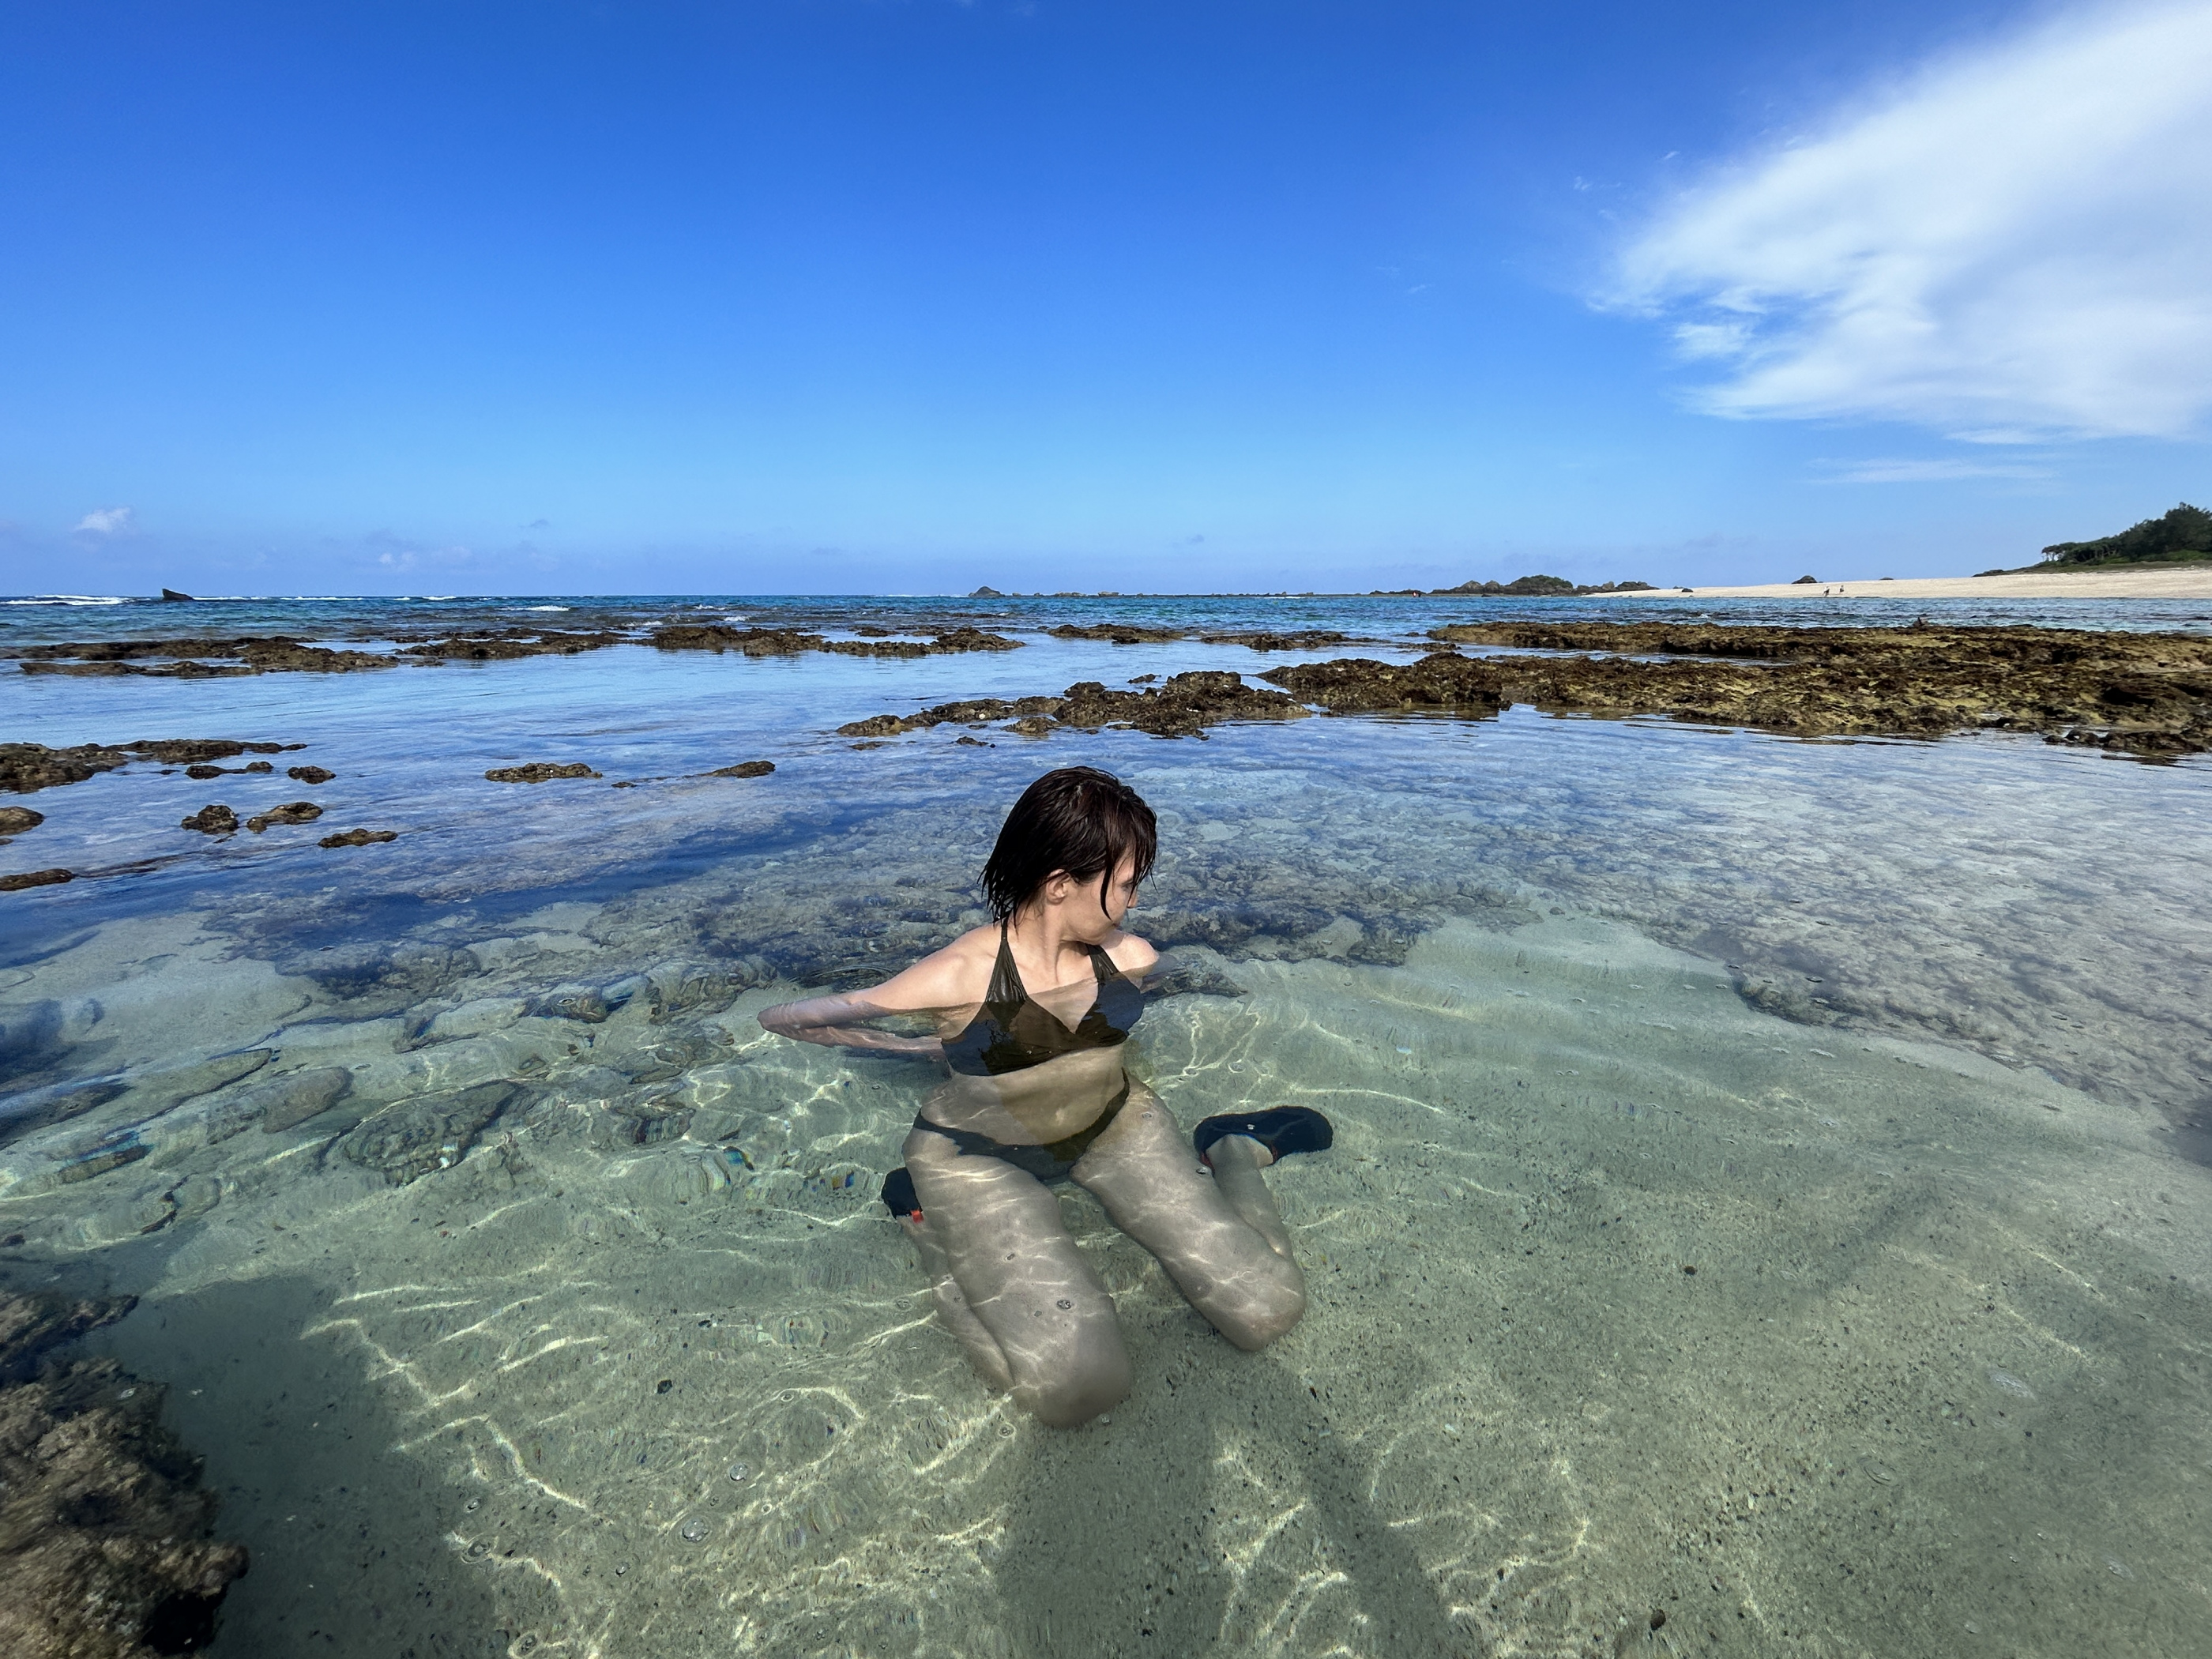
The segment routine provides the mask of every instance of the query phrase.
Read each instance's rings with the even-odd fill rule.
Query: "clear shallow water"
[[[9,898],[0,1016],[15,1096],[104,1076],[125,1092],[0,1148],[10,1279],[138,1291],[148,1302],[107,1339],[171,1396],[257,1565],[228,1604],[220,1652],[428,1652],[1656,1651],[1654,1607],[1677,1650],[2185,1652],[2203,1616],[2212,1182],[2178,1147],[2212,1088],[2204,996],[2207,769],[2093,759],[2014,740],[1814,745],[1689,728],[1552,720],[1305,721],[1174,744],[1122,733],[960,747],[945,728],[856,754],[830,728],[884,708],[1267,659],[1241,648],[1047,643],[993,657],[745,661],[628,649],[469,669],[188,683],[32,679],[8,688],[12,732],[43,741],[216,734],[304,742],[332,784],[121,772],[32,798],[51,820],[6,851],[118,874]],[[1042,1432],[986,1395],[927,1317],[917,1267],[872,1196],[921,1089],[912,1070],[776,1043],[750,1017],[799,983],[875,977],[971,919],[973,877],[1006,800],[1044,764],[1110,765],[1161,808],[1165,854],[1135,924],[1245,989],[1159,1003],[1145,1020],[1140,1064],[1179,1117],[1296,1098],[1331,1113],[1340,1147],[1272,1176],[1315,1286],[1307,1322],[1261,1356],[1229,1350],[1082,1196],[1063,1206],[1121,1305],[1139,1382],[1110,1425]],[[307,793],[329,808],[322,824],[213,845],[169,826],[210,798],[246,808]],[[264,1132],[270,1080],[339,1067],[350,1083],[329,1115]],[[479,775],[515,759],[590,760],[605,780],[502,788]],[[605,1021],[553,1018],[528,1000],[568,986],[612,990]],[[392,845],[324,853],[313,833],[359,823],[402,830]],[[684,776],[756,757],[779,767],[756,781]]]

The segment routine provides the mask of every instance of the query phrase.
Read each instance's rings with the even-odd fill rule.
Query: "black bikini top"
[[[1073,1051],[1114,1047],[1125,1042],[1143,1012],[1144,995],[1098,946],[1087,946],[1097,983],[1096,1000],[1073,1029],[1029,995],[1012,957],[1006,925],[1002,923],[1000,951],[985,1000],[970,1024],[944,1044],[945,1055],[952,1071],[971,1076],[994,1076],[1024,1069]]]

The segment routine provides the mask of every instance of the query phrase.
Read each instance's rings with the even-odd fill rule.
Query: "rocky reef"
[[[1468,658],[1447,650],[1407,665],[1353,659],[1273,670],[1262,677],[1333,714],[1444,708],[1485,714],[1518,702],[1553,712],[1662,716],[1808,736],[1860,735],[1930,738],[1971,729],[2041,732],[2049,740],[2155,757],[2212,749],[2212,641],[2197,636],[2026,628],[1803,629],[1691,624],[1530,622],[1455,625],[1434,631],[1442,641],[1529,650],[1614,654]]]
[[[1104,642],[1121,646],[1174,642],[1195,637],[1200,643],[1221,645],[1234,644],[1264,652],[1289,649],[1313,649],[1349,642],[1350,636],[1334,630],[1278,631],[1262,630],[1235,630],[1192,634],[1188,631],[1117,623],[1082,625],[1062,623],[1047,630],[1052,637],[1064,640]]]
[[[0,1651],[29,1659],[134,1659],[198,1651],[214,1638],[216,1613],[230,1583],[247,1570],[246,1551],[211,1537],[216,1497],[200,1485],[198,1463],[159,1423],[162,1389],[132,1377],[111,1359],[65,1361],[52,1351],[72,1338],[124,1316],[134,1299],[65,1304],[46,1297],[0,1295]]]
[[[302,748],[305,744],[216,739],[162,739],[112,744],[87,744],[57,749],[33,743],[0,743],[0,790],[24,793],[80,781],[137,761],[190,765],[232,757],[248,752],[271,754]]]
[[[911,658],[978,651],[1004,651],[1020,648],[1021,641],[968,626],[938,629],[927,641],[884,637],[854,641],[834,641],[823,635],[790,629],[735,627],[722,623],[670,624],[653,630],[647,642],[662,650],[736,651],[748,656],[786,656],[813,652],[872,658]]]
[[[395,665],[390,655],[314,646],[291,636],[269,635],[216,639],[198,637],[129,641],[64,642],[24,648],[18,655],[22,672],[91,676],[132,675],[161,678],[185,678],[250,675],[274,672],[334,672],[386,669]]]
[[[1246,686],[1237,674],[1214,670],[1182,673],[1143,691],[1113,690],[1095,681],[1073,684],[1060,697],[1042,696],[1015,700],[984,698],[944,704],[907,716],[884,714],[839,726],[841,736],[879,738],[949,723],[975,726],[1002,720],[1014,721],[1011,729],[1023,735],[1042,737],[1059,727],[1095,731],[1111,726],[1138,730],[1159,737],[1202,736],[1206,726],[1237,720],[1297,719],[1309,713],[1293,696]]]
[[[604,775],[584,763],[556,763],[541,762],[487,770],[483,775],[489,781],[535,783],[550,781],[580,778],[599,778]]]

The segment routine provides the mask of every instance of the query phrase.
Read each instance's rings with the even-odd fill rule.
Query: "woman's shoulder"
[[[1146,940],[1123,930],[1107,941],[1103,948],[1110,961],[1125,975],[1140,974],[1151,969],[1159,959],[1159,951]]]
[[[988,924],[969,931],[861,996],[886,1010],[951,1007],[981,1000],[986,992],[995,962],[999,936],[995,924]]]

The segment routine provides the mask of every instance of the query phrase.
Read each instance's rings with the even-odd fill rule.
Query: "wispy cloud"
[[[1936,483],[1978,478],[2013,479],[2043,479],[2051,476],[2046,468],[2032,465],[1947,459],[1878,458],[1853,462],[1826,462],[1816,464],[1832,470],[1823,472],[1820,482],[1850,483]]]
[[[1721,416],[1902,419],[1983,441],[2012,441],[2047,435],[2186,435],[2212,406],[2212,135],[2204,89],[2212,83],[2212,4],[2197,3],[2081,12],[2000,46],[1924,68],[1884,96],[1838,114],[1808,142],[1746,160],[1672,203],[1624,252],[1605,303],[1672,319],[1685,355],[1728,368],[1697,395],[1700,406]]]
[[[75,527],[75,532],[106,536],[118,535],[128,532],[133,525],[134,511],[128,505],[89,511]]]

